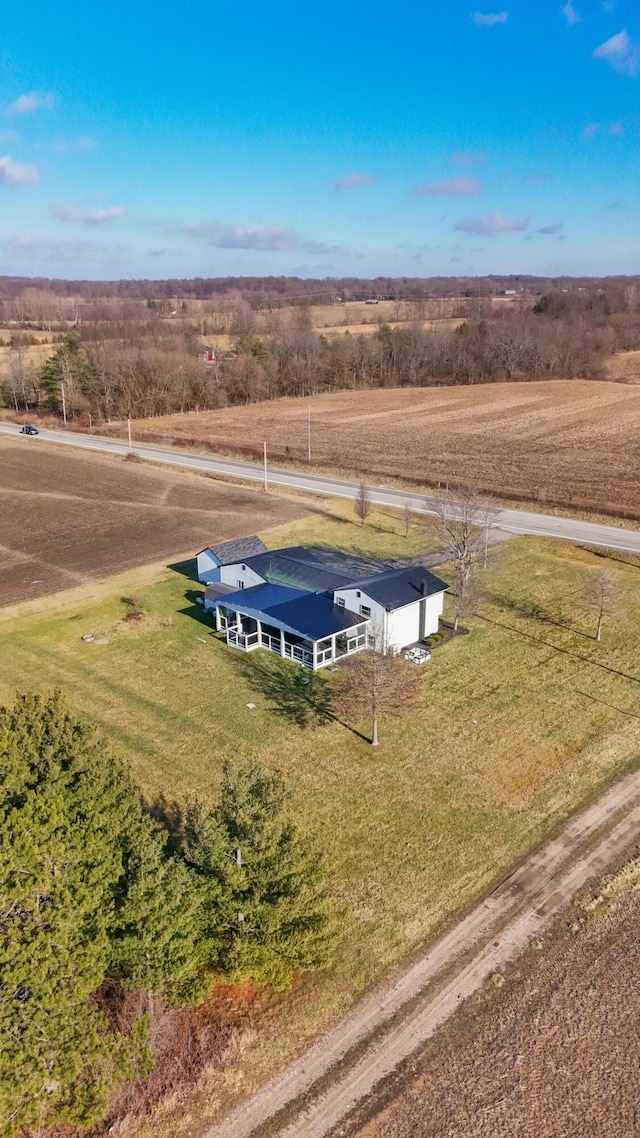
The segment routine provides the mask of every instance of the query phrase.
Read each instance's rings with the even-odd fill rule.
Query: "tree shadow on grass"
[[[600,669],[608,673],[620,676],[640,685],[640,676],[634,676],[577,652],[559,646],[516,627],[487,616],[481,613],[473,614],[487,624],[510,631],[524,638],[552,649],[557,652]],[[587,634],[584,634],[590,640],[594,639]]]
[[[491,601],[510,611],[523,617],[541,623],[551,625],[587,639],[594,639],[591,635],[575,627],[564,615],[561,611],[550,612],[541,604],[533,600],[517,603],[512,598],[501,595],[495,592],[491,592],[490,597]]]
[[[265,651],[245,654],[233,649],[228,649],[235,655],[235,666],[246,682],[265,698],[271,710],[297,728],[317,727],[336,722],[364,741],[369,742],[368,738],[338,717],[332,708],[331,685],[320,674],[284,660],[271,661]]]
[[[597,548],[586,545],[582,545],[578,548],[590,553],[595,557],[609,561],[620,563],[629,568],[640,570],[640,565],[638,562],[639,554],[630,552],[625,555],[624,553],[620,556],[615,556],[615,551],[607,550],[603,548]]]

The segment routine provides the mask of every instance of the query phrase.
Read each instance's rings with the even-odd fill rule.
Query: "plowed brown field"
[[[640,971],[640,899],[637,868],[618,897],[597,892],[591,901],[573,906],[539,953],[533,949],[508,972],[503,989],[486,992],[463,1007],[457,1015],[396,1077],[396,1081],[335,1132],[351,1138],[575,1138],[631,1138],[640,1134],[640,998],[638,982]]]
[[[135,438],[205,446],[217,450],[261,457],[263,440],[267,440],[271,462],[307,460],[307,406],[311,405],[312,464],[321,469],[353,471],[374,482],[399,478],[433,486],[471,481],[485,491],[503,497],[604,512],[629,511],[629,516],[640,515],[640,386],[596,381],[537,381],[461,387],[382,389],[323,395],[308,400],[284,399],[237,408],[140,420],[134,424]]]
[[[200,549],[210,541],[221,541],[249,534],[304,515],[305,507],[292,500],[280,499],[251,490],[222,484],[205,478],[128,463],[122,460],[44,444],[41,440],[1,438],[0,445],[0,606],[32,599],[143,564]]]

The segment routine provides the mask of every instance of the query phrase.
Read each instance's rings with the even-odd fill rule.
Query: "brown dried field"
[[[640,392],[637,386],[600,381],[567,380],[446,387],[381,389],[322,395],[309,400],[285,399],[210,412],[182,414],[135,422],[135,438],[193,445],[261,458],[263,439],[268,440],[270,461],[306,461],[307,406],[311,407],[313,466],[326,470],[354,472],[375,483],[398,478],[416,485],[438,486],[457,482],[473,482],[486,492],[514,500],[525,500],[555,506],[640,516]]]
[[[502,977],[497,976],[472,1000],[368,1102],[333,1134],[351,1138],[632,1138],[640,1133],[640,992],[638,984],[640,969],[640,868],[636,859],[617,876],[574,904],[542,944],[538,943]]]
[[[299,502],[225,484],[207,478],[126,462],[120,459],[45,444],[37,439],[0,439],[0,606],[40,597],[124,570],[199,549],[209,541],[235,538],[301,517],[307,511]]]

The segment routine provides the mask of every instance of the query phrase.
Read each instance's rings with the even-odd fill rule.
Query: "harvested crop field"
[[[462,1007],[455,1018],[398,1072],[393,1080],[335,1132],[349,1138],[571,1138],[630,1138],[640,1132],[640,1039],[637,1028],[640,1011],[638,977],[640,970],[640,868],[636,859],[615,878],[603,883],[572,906],[541,946],[534,947],[508,971],[499,990],[489,982],[483,992]]]
[[[307,460],[307,405],[311,403],[311,438],[313,466],[327,470],[357,472],[369,481],[382,482],[397,478],[432,487],[452,482],[474,482],[484,491],[506,498],[612,513],[640,518],[640,390],[637,386],[599,381],[538,381],[468,386],[368,390],[318,396],[310,400],[284,399],[217,411],[168,416],[134,423],[136,438],[187,443],[261,458],[263,440],[267,439],[271,462]]]
[[[8,439],[0,439],[0,605],[18,603],[154,561],[195,551],[212,541],[221,541],[249,534],[305,515],[303,504],[208,479],[66,448],[53,447],[34,439]]]

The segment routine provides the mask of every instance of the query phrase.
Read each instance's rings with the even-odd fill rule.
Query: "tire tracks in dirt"
[[[323,1138],[429,1037],[486,978],[516,956],[590,880],[633,844],[640,832],[640,770],[627,775],[566,823],[559,833],[521,861],[467,915],[432,945],[427,953],[385,985],[364,998],[351,1013],[224,1120],[206,1131],[204,1138],[267,1138]]]

